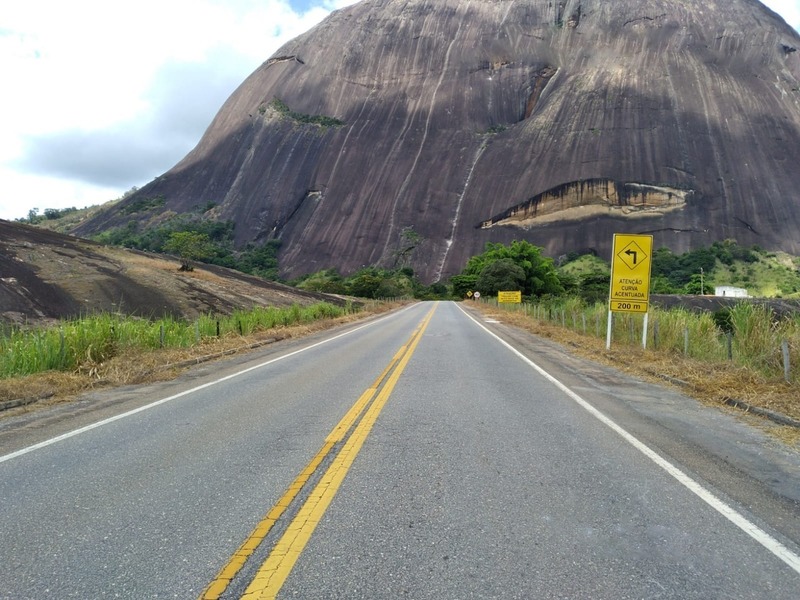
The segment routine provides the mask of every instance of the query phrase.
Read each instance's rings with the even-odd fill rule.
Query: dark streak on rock
[[[709,230],[707,229],[690,229],[674,228],[669,227],[665,228],[650,229],[637,232],[643,234],[652,234],[668,232],[669,233],[678,233],[701,234],[708,234]]]
[[[278,63],[292,61],[305,65],[304,61],[295,55],[287,55],[283,56],[275,57],[269,59],[266,64],[268,67]]]
[[[749,230],[757,235],[762,235],[752,227],[749,223],[738,217],[733,217]]]
[[[663,18],[667,16],[667,13],[653,17],[649,17],[645,16],[634,19],[629,20],[623,23],[623,27],[624,27],[630,24],[645,20],[650,21],[654,21]]]
[[[304,205],[307,200],[313,197],[320,197],[322,194],[321,190],[314,190],[310,189],[301,197],[292,211],[283,222],[276,222],[274,229],[268,236],[274,239],[279,239],[282,231],[289,222],[294,218]]]

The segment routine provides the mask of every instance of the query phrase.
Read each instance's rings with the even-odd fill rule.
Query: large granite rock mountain
[[[235,221],[237,244],[280,238],[283,274],[293,276],[330,267],[349,272],[364,265],[408,262],[424,280],[434,281],[460,271],[469,256],[481,252],[486,242],[526,239],[554,254],[591,248],[608,258],[613,232],[653,233],[657,244],[681,251],[726,238],[800,254],[800,52],[800,36],[757,0],[366,0],[336,13],[286,45],[256,70],[224,104],[196,148],[171,170],[77,231],[86,234],[137,219],[161,218],[163,211],[188,212],[216,203],[209,216]]]

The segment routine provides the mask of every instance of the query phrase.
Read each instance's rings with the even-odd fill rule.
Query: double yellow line
[[[401,347],[389,364],[371,386],[364,392],[327,437],[321,449],[286,490],[283,496],[269,511],[201,595],[199,600],[215,600],[219,598],[324,461],[340,443],[342,447],[333,457],[330,465],[271,551],[241,598],[249,600],[262,600],[275,598],[339,488],[417,346],[436,309],[436,304],[429,312],[405,345]]]

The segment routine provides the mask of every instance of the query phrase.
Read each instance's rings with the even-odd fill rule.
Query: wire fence
[[[646,333],[644,315],[625,313],[613,313],[610,342],[614,345],[645,346],[653,352],[676,353],[702,361],[718,362],[726,361],[755,370],[770,379],[783,378],[787,383],[800,384],[800,314],[778,315],[768,307],[744,302],[716,313],[691,311],[681,308],[664,309],[650,308]],[[534,320],[559,326],[584,335],[603,339],[607,337],[609,312],[607,303],[600,303],[589,306],[579,299],[555,300],[516,304],[497,303],[496,298],[483,301],[509,311],[522,312]]]

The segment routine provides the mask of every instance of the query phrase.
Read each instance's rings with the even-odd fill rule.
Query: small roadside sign
[[[498,291],[498,303],[521,303],[522,299],[522,295],[521,291]]]
[[[466,295],[468,298],[472,298],[474,294],[474,292],[470,290],[471,291],[467,291]]]
[[[610,312],[644,313],[648,312],[653,239],[652,235],[640,235],[614,234],[612,257],[612,265],[610,291]]]

